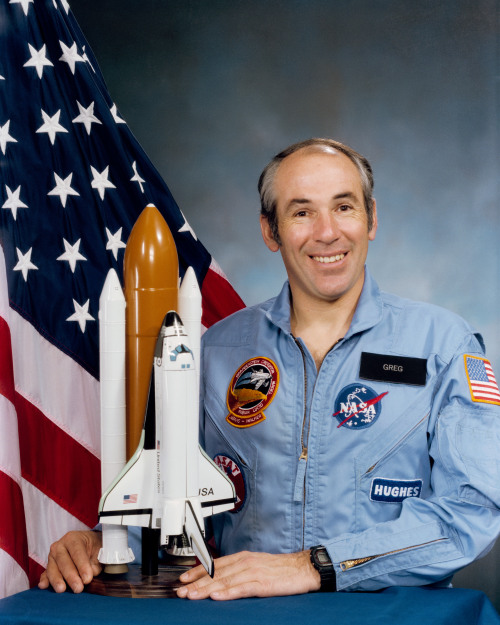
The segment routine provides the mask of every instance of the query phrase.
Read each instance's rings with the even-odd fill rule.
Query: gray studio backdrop
[[[135,0],[72,0],[72,8],[97,58],[115,103],[170,188],[188,221],[248,305],[275,295],[285,278],[279,258],[267,251],[259,236],[256,183],[261,170],[273,154],[292,142],[313,136],[330,136],[348,143],[369,158],[374,168],[380,227],[369,256],[369,266],[383,289],[445,306],[465,317],[484,334],[490,359],[500,378],[499,275],[500,258],[499,163],[499,71],[498,0]],[[456,584],[485,590],[500,609],[499,545],[489,556],[455,576]]]

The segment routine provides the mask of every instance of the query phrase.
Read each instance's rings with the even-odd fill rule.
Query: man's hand
[[[97,558],[102,542],[101,532],[91,531],[70,531],[59,540],[52,544],[49,552],[47,568],[42,574],[38,586],[42,589],[46,589],[51,585],[57,593],[63,593],[66,589],[66,583],[76,593],[82,592],[85,584],[89,584],[93,577],[99,574],[102,568]]]
[[[227,600],[248,597],[263,597],[299,594],[320,590],[320,576],[311,564],[309,551],[275,555],[266,553],[242,552],[215,559],[215,572],[213,580],[201,565],[181,574],[180,581],[186,584],[177,590],[178,597],[193,599],[204,599],[209,597],[216,600]]]

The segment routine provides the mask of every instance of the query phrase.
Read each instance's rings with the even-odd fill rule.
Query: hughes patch
[[[384,478],[373,478],[370,491],[370,499],[373,501],[388,503],[400,503],[405,499],[409,497],[419,497],[422,489],[422,479],[408,480],[399,480]]]

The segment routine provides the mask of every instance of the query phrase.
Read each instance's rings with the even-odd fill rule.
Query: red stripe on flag
[[[209,268],[203,282],[201,291],[203,304],[202,320],[202,324],[207,328],[227,316],[245,307],[245,304],[227,280],[227,279]]]
[[[34,587],[38,584],[41,574],[46,569],[42,566],[32,558],[29,558],[29,568],[28,575],[29,583],[30,587]]]
[[[12,357],[12,351],[10,331],[7,323],[3,317],[0,317],[0,394],[4,395],[12,403],[14,403],[14,381]]]
[[[20,395],[16,393],[15,403],[19,425],[21,466],[22,476],[68,512],[90,527],[96,525],[98,505],[100,497],[100,460],[46,417],[41,411]]]
[[[0,548],[9,554],[23,569],[28,575],[28,552],[27,537],[24,519],[24,509],[22,493],[20,487],[14,480],[4,473],[0,471],[0,501],[2,502],[0,518]]]

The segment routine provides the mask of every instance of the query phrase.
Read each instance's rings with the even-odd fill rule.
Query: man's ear
[[[376,202],[374,198],[373,200],[372,225],[372,227],[369,232],[369,240],[372,241],[376,238],[375,237],[378,225],[377,212]]]
[[[261,214],[260,217],[260,221],[261,231],[264,242],[268,248],[273,252],[277,252],[280,246],[275,240],[273,236],[271,227],[268,220],[265,216]]]

